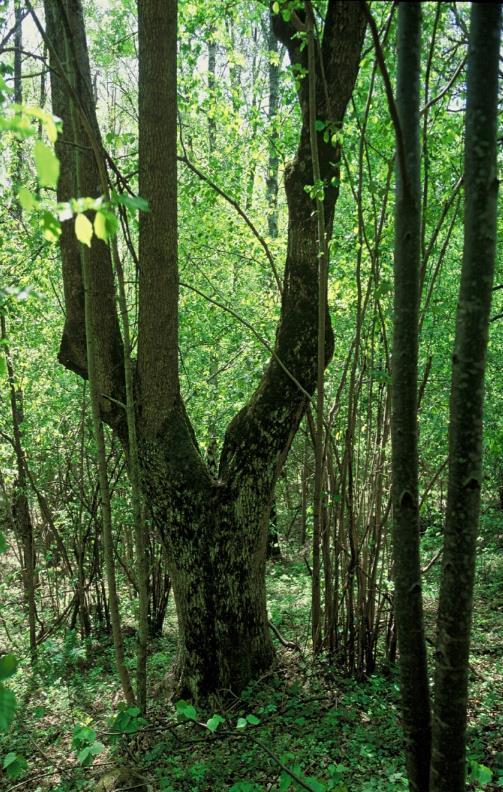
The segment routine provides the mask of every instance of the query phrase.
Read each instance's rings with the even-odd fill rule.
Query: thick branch
[[[50,52],[52,104],[54,113],[62,119],[65,129],[71,129],[73,115],[78,116],[76,123],[82,145],[78,159],[73,147],[65,146],[61,140],[57,142],[56,149],[61,165],[61,173],[57,189],[58,200],[65,201],[78,196],[77,183],[84,197],[97,197],[100,193],[100,172],[89,133],[101,145],[92,92],[90,70],[81,0],[60,0],[56,3],[45,0],[46,34]],[[94,236],[91,249],[91,287],[93,291],[95,310],[92,320],[97,352],[96,367],[100,393],[116,398],[123,399],[123,363],[122,344],[116,311],[112,265],[108,247]],[[84,313],[84,296],[78,244],[71,220],[64,222],[60,241],[65,297],[66,317],[59,357],[61,364],[87,379],[86,344]],[[104,416],[113,424],[115,411],[111,399],[101,399],[101,409]],[[79,108],[75,106],[67,86],[68,78],[62,75],[76,74],[75,91],[79,101]],[[81,123],[84,112],[87,124]]]
[[[231,478],[239,472],[239,477],[260,474],[266,487],[273,484],[307,404],[305,393],[313,394],[316,383],[318,308],[318,230],[314,202],[304,188],[312,183],[312,167],[307,96],[307,84],[304,79],[299,90],[299,99],[302,115],[302,126],[297,156],[287,170],[285,186],[289,213],[289,232],[280,321],[273,355],[258,387],[247,406],[239,413],[228,428],[223,450],[220,474]],[[356,79],[365,26],[364,14],[358,3],[331,1],[328,7],[323,38],[316,55],[317,114],[335,130],[340,128]],[[326,220],[327,238],[331,236],[334,208],[338,193],[339,143],[334,147],[318,134],[320,177],[325,184],[323,204]],[[276,16],[273,29],[289,51],[292,63],[306,65],[306,52],[301,52],[295,28]],[[330,324],[327,320],[325,362],[331,359],[333,342]],[[278,363],[279,358],[303,389],[297,388]]]
[[[177,197],[177,143],[176,88],[177,0],[139,0],[138,7],[139,51],[139,192],[149,203],[149,211],[141,213],[139,231],[139,257],[140,261],[139,294],[138,379],[143,428],[150,436],[158,433],[170,412],[179,401],[178,344]]]

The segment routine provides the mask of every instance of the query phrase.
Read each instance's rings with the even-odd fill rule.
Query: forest
[[[498,174],[502,145],[501,3],[364,0],[0,0],[0,789],[26,791],[294,792],[459,792],[503,789],[503,268]]]

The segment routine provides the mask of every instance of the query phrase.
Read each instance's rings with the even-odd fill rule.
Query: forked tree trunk
[[[265,577],[267,517],[276,481],[316,381],[318,292],[318,232],[313,203],[303,187],[312,181],[306,83],[298,91],[303,120],[298,153],[287,174],[286,187],[289,211],[289,233],[281,311],[274,352],[254,395],[227,428],[217,477],[210,471],[200,452],[180,392],[178,369],[178,315],[176,127],[176,30],[177,8],[176,0],[138,0],[139,55],[139,194],[149,202],[149,213],[140,213],[138,357],[136,368],[138,439],[142,489],[167,549],[180,631],[179,672],[180,689],[197,699],[224,687],[238,691],[272,663],[274,655],[267,623]],[[363,13],[358,3],[328,1],[323,37],[316,55],[318,116],[339,128],[357,76],[365,25]],[[114,299],[110,257],[96,246],[97,265],[92,272],[97,300],[95,321],[96,349],[104,352],[97,370],[101,393],[113,397],[102,399],[102,414],[127,444],[123,414],[113,400],[124,401],[123,362]],[[62,251],[67,313],[61,362],[86,377],[82,281],[71,230],[63,235]],[[320,176],[326,183],[324,204],[328,235],[332,230],[337,180],[340,151],[319,137]],[[277,16],[274,21],[276,34],[288,48],[292,62],[306,69],[307,59],[294,25]],[[80,0],[66,0],[67,13],[73,16],[71,29],[80,24],[78,39],[84,39]],[[72,187],[72,158],[62,151],[62,178],[67,189]],[[69,97],[64,98],[60,81],[52,90],[61,115],[68,112]],[[325,363],[331,359],[333,333],[327,320]],[[81,71],[88,76],[89,65],[82,63]],[[97,167],[89,163],[90,179]]]

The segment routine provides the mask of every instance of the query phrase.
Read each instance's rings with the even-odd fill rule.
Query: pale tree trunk
[[[421,209],[419,131],[419,89],[421,46],[421,8],[418,2],[400,2],[398,10],[397,108],[405,157],[397,157],[395,228],[395,276],[392,367],[392,462],[393,540],[395,590],[395,612],[398,635],[400,682],[406,749],[407,771],[411,790],[427,792],[429,781],[430,747],[430,708],[426,648],[424,632],[419,545],[418,463],[417,440],[417,369]]]
[[[149,212],[140,214],[140,257],[138,351],[136,379],[138,438],[142,488],[167,549],[180,630],[179,688],[197,699],[223,688],[238,690],[271,665],[274,655],[268,627],[265,590],[265,555],[268,511],[276,480],[316,382],[318,294],[318,230],[311,200],[303,188],[312,173],[305,85],[299,89],[303,119],[299,153],[287,172],[286,189],[290,214],[288,246],[281,312],[274,353],[253,397],[227,428],[217,478],[211,475],[201,455],[181,397],[178,368],[178,294],[176,190],[176,1],[139,0],[139,193],[149,201]],[[320,114],[340,126],[357,75],[365,22],[358,3],[330,1],[320,47],[329,94],[329,108],[317,61],[317,107]],[[97,373],[101,393],[124,402],[122,352],[113,297],[112,267],[103,255],[103,269],[90,274],[100,281],[99,299],[108,303],[108,328],[94,316],[94,330],[97,353],[112,356],[107,367],[102,360]],[[65,365],[87,377],[82,345],[84,340],[81,282],[71,260],[73,245],[65,236],[62,247],[67,315],[65,330]],[[295,37],[295,27],[276,18],[277,33],[288,48],[293,62],[306,65],[306,54]],[[336,172],[341,153],[319,139],[320,176],[328,182]],[[101,399],[102,414],[127,444],[123,414],[110,399]],[[324,199],[327,228],[331,233],[337,190],[328,185]],[[333,338],[327,321],[325,362],[330,360]],[[61,167],[71,171],[72,163],[67,161]]]
[[[481,485],[484,381],[491,298],[495,261],[497,194],[496,146],[498,109],[498,75],[501,17],[501,3],[472,3],[469,46],[464,171],[465,198],[463,263],[457,317],[451,390],[449,440],[449,479],[437,632],[431,792],[462,792],[465,788],[469,657],[476,550]]]

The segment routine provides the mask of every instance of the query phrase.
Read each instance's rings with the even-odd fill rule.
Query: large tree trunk
[[[265,581],[265,557],[268,514],[276,480],[316,382],[318,302],[318,234],[313,202],[303,187],[312,181],[306,85],[301,83],[299,96],[303,119],[299,151],[287,174],[286,187],[289,210],[289,234],[281,312],[274,353],[254,396],[230,424],[225,436],[217,479],[211,474],[201,455],[181,397],[178,374],[176,160],[176,0],[138,0],[139,55],[139,193],[149,201],[149,212],[140,214],[140,258],[138,356],[136,371],[138,439],[143,491],[167,548],[180,629],[179,673],[181,689],[197,699],[223,687],[239,690],[271,664],[274,656],[267,623]],[[365,24],[359,3],[329,1],[320,49],[324,69],[317,54],[318,115],[339,128],[356,79]],[[86,376],[82,347],[83,322],[80,275],[72,264],[72,247],[66,236],[61,247],[66,288],[65,365]],[[121,344],[114,310],[109,307],[109,329],[96,320],[97,349],[102,347],[116,376],[102,383],[102,393],[121,399],[123,372]],[[330,235],[337,192],[330,179],[336,175],[341,152],[319,139],[321,177],[326,181],[325,214]],[[292,62],[307,66],[294,25],[275,17],[275,32],[288,48]],[[113,401],[103,399],[103,417],[124,437],[124,422]],[[110,261],[101,257],[101,299],[113,299]],[[68,12],[82,29],[74,39],[85,42],[80,0],[66,0]],[[62,102],[61,82],[55,79],[55,111],[61,116],[69,111],[69,98]],[[86,49],[80,46],[83,87],[90,83]],[[326,337],[326,363],[331,359],[332,335],[328,322]],[[73,166],[68,157],[62,164],[63,173]],[[95,120],[94,108],[88,102],[85,109]]]
[[[171,553],[171,570],[180,634],[179,670],[182,690],[195,698],[221,688],[238,691],[270,666],[274,655],[267,622],[265,591],[265,546],[266,532],[260,522],[261,504],[254,498],[229,499],[227,489],[216,484],[203,500],[187,526],[190,539],[176,544]]]

